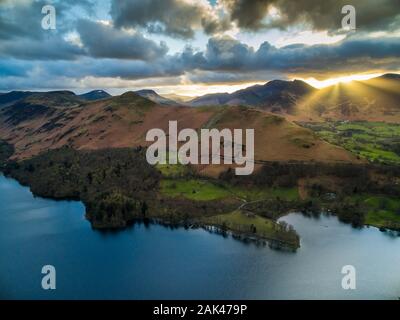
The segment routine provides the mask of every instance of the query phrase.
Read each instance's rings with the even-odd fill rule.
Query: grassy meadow
[[[313,130],[322,138],[330,143],[341,146],[362,158],[375,163],[400,164],[400,125],[391,123],[358,121],[345,121],[331,122],[327,121],[322,123],[302,123],[302,125]]]

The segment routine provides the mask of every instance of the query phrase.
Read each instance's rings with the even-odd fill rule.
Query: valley
[[[362,158],[366,159],[371,162],[398,165],[400,164],[400,125],[395,123],[356,121],[342,121],[336,122],[329,121],[321,123],[298,123],[301,125],[314,131],[327,142],[343,147]]]

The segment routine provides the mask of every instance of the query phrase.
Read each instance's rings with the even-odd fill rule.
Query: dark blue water
[[[92,230],[89,223],[84,217],[84,206],[79,202],[56,201],[34,198],[28,188],[22,187],[15,181],[0,176],[0,297],[10,299],[63,299],[285,299],[328,298],[353,299],[357,298],[378,299],[397,299],[400,295],[400,238],[392,237],[373,228],[357,230],[338,222],[335,217],[307,218],[293,213],[284,219],[294,225],[302,237],[302,248],[296,253],[287,253],[246,244],[201,230],[171,230],[157,225],[145,226],[139,223],[126,230],[116,233],[105,233]],[[357,271],[357,290],[344,291],[341,286],[341,267],[349,264],[355,266]],[[42,265],[55,265],[57,273],[57,290],[46,291],[41,288]]]

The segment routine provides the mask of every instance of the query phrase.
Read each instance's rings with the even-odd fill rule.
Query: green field
[[[310,123],[302,123],[300,124],[315,131],[319,136],[330,143],[341,146],[359,156],[372,162],[392,164],[400,164],[400,125],[381,122],[374,122],[356,121],[352,122],[346,121],[340,121],[336,122]]]
[[[278,198],[282,200],[292,201],[293,200],[298,200],[299,196],[297,187],[287,188],[263,188],[251,187],[251,188],[231,186],[225,186],[229,191],[237,197],[245,200],[249,202],[253,201],[269,199],[274,199]]]
[[[168,164],[157,164],[157,169],[161,172],[164,177],[169,178],[177,178],[185,176],[189,172],[189,168],[186,166],[179,164],[174,165]]]
[[[187,180],[171,179],[165,179],[161,181],[161,190],[162,194],[172,197],[183,197],[192,200],[203,201],[207,201],[220,199],[229,197],[231,194],[229,191],[222,187],[216,185],[206,180],[191,179]]]
[[[380,228],[386,228],[394,230],[400,230],[400,200],[399,198],[382,195],[359,194],[346,197],[342,200],[342,203],[357,204],[357,207],[361,209],[365,219],[363,224],[373,226]]]
[[[267,199],[274,199],[278,198],[284,200],[296,200],[299,198],[297,188],[273,188],[241,187],[233,186],[223,183],[215,183],[211,180],[193,179],[172,179],[168,178],[161,181],[161,190],[162,194],[172,197],[184,197],[188,199],[201,201],[221,199],[230,197],[244,200],[248,202]]]
[[[394,229],[400,229],[400,199],[383,196],[372,196],[365,199],[364,202],[368,207],[368,211],[366,217],[365,223],[373,226]]]
[[[269,219],[258,216],[249,216],[239,211],[234,211],[232,213],[214,216],[210,218],[207,218],[207,221],[212,224],[216,224],[220,225],[224,224],[230,229],[236,230],[241,228],[243,230],[248,229],[252,226],[254,226],[257,233],[261,234],[265,233],[266,234],[273,234],[275,227],[274,229],[275,222]]]
[[[267,239],[281,241],[296,249],[300,246],[299,238],[296,232],[292,227],[285,224],[279,224],[272,220],[256,215],[250,215],[238,210],[227,214],[219,215],[204,219],[207,224],[215,225],[220,227],[223,229],[228,229],[238,233],[242,233],[248,235],[252,234]]]

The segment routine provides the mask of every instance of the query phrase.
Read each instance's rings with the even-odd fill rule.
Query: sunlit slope
[[[275,80],[262,85],[253,86],[229,94],[227,93],[211,94],[198,97],[189,103],[194,107],[211,105],[228,106],[249,106],[285,116],[288,120],[313,121],[321,121],[325,119],[342,120],[356,120],[379,121],[400,122],[400,75],[394,74],[387,74],[382,76],[363,81],[342,82],[322,89],[317,89],[300,80],[289,81]]]
[[[356,120],[377,121],[400,122],[400,76],[388,74],[383,76],[365,81],[354,81],[347,83],[340,83],[314,92],[304,97],[298,104],[296,109],[290,118],[304,121],[329,119],[340,120]]]

